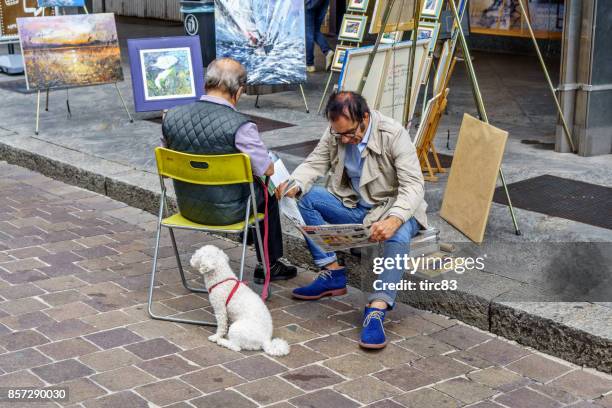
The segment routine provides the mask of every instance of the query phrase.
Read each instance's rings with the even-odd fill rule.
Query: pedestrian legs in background
[[[327,40],[320,30],[328,10],[329,0],[324,0],[316,1],[316,0],[312,2],[316,4],[311,8],[306,7],[306,18],[305,22],[306,36],[306,57],[307,71],[311,73],[316,71],[314,55],[314,47],[315,43],[319,46],[326,59],[326,70],[330,68],[333,57],[333,52],[327,42]]]

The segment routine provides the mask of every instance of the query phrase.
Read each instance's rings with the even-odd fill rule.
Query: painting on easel
[[[19,35],[24,63],[28,89],[45,89],[69,86],[83,86],[123,81],[123,75],[119,47],[114,17],[112,13],[105,14],[71,15],[50,17],[22,18],[18,19]]]
[[[305,43],[305,13],[303,0],[215,0],[216,57],[230,57],[242,63],[248,72],[247,85],[303,84],[306,80]]]

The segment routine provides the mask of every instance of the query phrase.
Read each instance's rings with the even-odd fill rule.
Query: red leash
[[[264,218],[264,234],[263,241],[264,251],[265,273],[264,287],[262,292],[261,297],[264,302],[268,297],[268,292],[270,280],[270,264],[269,260],[268,239],[269,230],[268,225],[268,211],[269,193],[268,189],[270,177],[266,177],[266,181],[264,185],[264,199],[265,203]]]
[[[228,278],[226,279],[221,281],[215,284],[208,289],[209,294],[212,293],[212,290],[221,284],[230,281],[234,281],[236,282],[229,294],[227,299],[226,300],[225,305],[227,306],[237,291],[241,283],[246,285],[246,282],[240,281],[238,279],[234,278]]]

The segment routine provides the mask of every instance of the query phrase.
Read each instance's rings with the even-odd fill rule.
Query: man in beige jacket
[[[315,149],[293,174],[299,188],[288,191],[287,196],[299,198],[299,209],[307,225],[362,223],[369,227],[372,241],[384,242],[384,257],[396,260],[408,255],[411,238],[415,236],[420,228],[427,228],[426,205],[424,198],[424,181],[414,146],[407,131],[400,124],[376,111],[370,111],[364,98],[358,94],[350,92],[341,92],[330,96],[325,113],[330,125]],[[383,348],[386,344],[383,323],[386,311],[393,307],[396,295],[394,285],[401,281],[404,271],[400,264],[388,261],[378,279],[365,310],[360,345],[366,348]],[[292,296],[305,300],[315,300],[325,296],[338,296],[346,293],[346,269],[338,264],[335,253],[326,253],[306,237],[307,243],[316,264],[322,269],[316,279],[307,286],[295,289]],[[313,185],[317,178],[330,174],[325,187]],[[286,186],[281,185],[278,192],[283,192]]]

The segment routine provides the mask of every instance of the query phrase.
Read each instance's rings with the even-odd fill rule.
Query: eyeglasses
[[[362,123],[358,123],[356,127],[349,131],[341,133],[337,132],[330,126],[329,131],[331,135],[337,139],[340,139],[344,137],[351,138],[351,139],[355,137],[356,137],[358,129],[360,129]]]

